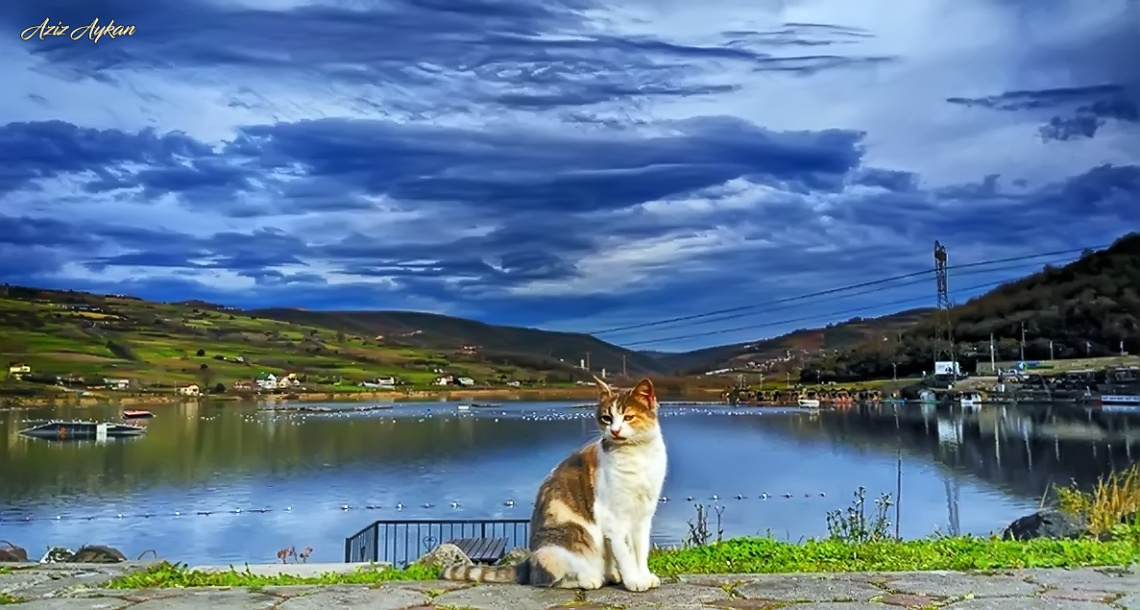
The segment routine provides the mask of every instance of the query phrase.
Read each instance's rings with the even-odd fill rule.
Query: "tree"
[[[195,354],[199,357],[204,357],[205,355],[205,350],[200,348],[199,348]]]

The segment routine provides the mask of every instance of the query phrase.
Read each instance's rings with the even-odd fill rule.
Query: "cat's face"
[[[618,391],[611,388],[600,380],[596,379],[600,392],[598,406],[596,412],[596,421],[605,439],[616,444],[638,442],[658,433],[657,410],[658,406],[652,382],[648,379],[643,379],[631,390]]]

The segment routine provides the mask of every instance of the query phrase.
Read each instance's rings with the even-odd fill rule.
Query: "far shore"
[[[548,401],[571,400],[592,401],[597,398],[597,390],[592,386],[576,387],[534,388],[523,389],[507,388],[492,388],[449,390],[425,390],[358,392],[301,392],[290,394],[210,394],[199,397],[191,397],[168,393],[151,394],[116,392],[98,392],[85,396],[70,392],[43,396],[0,399],[0,409],[40,408],[47,407],[86,407],[108,405],[129,408],[199,402],[305,402],[387,402],[410,401],[466,401],[497,400],[514,402],[521,401]],[[720,401],[720,390],[699,388],[682,394],[661,398],[665,400],[679,400]]]

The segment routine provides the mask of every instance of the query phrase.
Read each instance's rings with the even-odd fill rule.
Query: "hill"
[[[1140,352],[1140,233],[1129,233],[1102,251],[1087,251],[1077,260],[1062,267],[1046,266],[1042,271],[1006,284],[951,309],[951,316],[956,352],[965,371],[973,370],[979,360],[989,361],[990,335],[994,336],[997,361],[1020,359],[1022,328],[1025,340],[1024,357],[1032,360],[1073,358],[1118,355],[1122,349],[1133,354]],[[900,376],[931,371],[935,347],[935,318],[928,316],[892,341],[864,341],[837,354],[820,356],[805,365],[800,378],[842,381],[890,377],[895,362]]]
[[[391,376],[407,387],[425,387],[443,371],[456,377],[471,377],[480,385],[568,383],[589,377],[575,365],[589,351],[592,364],[620,371],[622,354],[627,355],[629,374],[653,373],[652,360],[584,335],[495,326],[455,318],[399,312],[308,312],[296,310],[245,311],[202,302],[158,303],[122,295],[98,295],[81,292],[45,290],[4,285],[0,290],[0,361],[30,365],[32,372],[25,380],[54,384],[57,377],[74,380],[74,385],[90,385],[105,378],[130,380],[135,387],[168,387],[193,383],[211,387],[250,380],[260,372],[293,372],[306,379],[306,387],[330,391],[360,390],[360,382]]]
[[[718,346],[680,353],[652,352],[641,352],[653,356],[667,369],[687,374],[700,374],[707,371],[728,368],[750,368],[766,361],[782,358],[791,353],[793,357],[816,353],[825,350],[843,350],[870,339],[880,340],[884,337],[896,337],[899,333],[926,318],[934,311],[929,308],[909,310],[876,318],[853,318],[844,322],[829,324],[824,328],[798,329],[784,335],[752,342]]]
[[[288,322],[334,329],[365,338],[379,339],[386,344],[423,348],[458,350],[473,347],[490,360],[505,359],[522,366],[547,367],[558,363],[575,366],[586,360],[591,370],[620,374],[625,369],[630,376],[655,374],[663,372],[662,364],[650,356],[607,343],[590,335],[528,328],[494,325],[472,320],[430,313],[398,311],[320,311],[289,309],[250,310],[251,315]]]

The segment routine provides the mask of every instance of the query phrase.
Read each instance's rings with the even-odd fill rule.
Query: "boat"
[[[23,430],[19,434],[32,438],[62,440],[100,440],[111,438],[136,437],[145,434],[147,428],[132,424],[109,422],[72,421],[48,421]]]
[[[457,409],[461,411],[466,411],[470,409],[472,405],[466,404],[458,404]]]
[[[487,403],[473,403],[469,406],[476,408],[500,408],[503,406],[499,404]]]
[[[982,402],[982,398],[978,392],[965,392],[959,396],[959,403],[962,408],[974,408],[980,406]]]
[[[799,398],[797,403],[799,407],[818,409],[821,404],[820,400],[811,398]]]
[[[122,413],[123,419],[148,419],[154,417],[154,413],[147,410],[126,409]]]
[[[1129,394],[1102,394],[1099,398],[1100,405],[1107,405],[1122,406],[1126,405],[1133,406],[1140,406],[1140,394],[1135,395]]]

